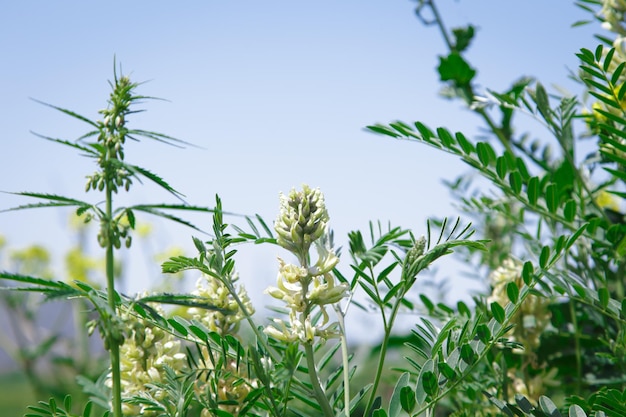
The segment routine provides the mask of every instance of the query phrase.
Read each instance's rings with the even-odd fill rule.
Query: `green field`
[[[23,416],[26,411],[26,406],[34,404],[36,401],[25,377],[21,374],[16,372],[8,374],[0,375],[0,408],[2,416],[13,417]]]

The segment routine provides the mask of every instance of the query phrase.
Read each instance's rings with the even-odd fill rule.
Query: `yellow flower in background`
[[[49,251],[41,245],[35,244],[20,250],[12,250],[9,254],[9,259],[14,265],[15,270],[22,274],[43,277],[51,277],[52,273],[50,266],[51,257]]]
[[[88,225],[91,218],[91,214],[83,214],[79,216],[74,211],[70,216],[69,221],[69,225],[70,229],[81,232],[85,230],[89,227]]]
[[[146,238],[153,233],[153,226],[149,223],[138,223],[136,226],[135,231],[138,237],[142,238]]]
[[[211,369],[209,380],[210,382],[200,378],[196,381],[196,392],[200,395],[205,395],[209,390],[219,403],[218,408],[229,413],[234,416],[238,415],[248,395],[257,384],[249,379],[243,363],[230,358],[225,360],[223,365],[218,369]],[[211,417],[215,415],[214,411],[204,408],[201,412],[201,417]],[[207,348],[203,347],[203,355],[208,366],[214,366],[210,362]]]
[[[596,202],[600,208],[605,209],[610,209],[616,211],[620,211],[620,206],[616,196],[604,190],[600,190],[595,196]]]
[[[105,268],[103,260],[98,260],[85,254],[81,247],[75,247],[70,249],[65,256],[65,262],[67,273],[67,277],[70,282],[76,281],[87,282],[92,282],[90,275],[96,271],[104,271]]]
[[[604,20],[602,27],[605,29],[620,35],[626,35],[626,27],[624,27],[624,23],[626,8],[626,1],[622,0],[604,0],[602,3],[602,7],[599,14]]]

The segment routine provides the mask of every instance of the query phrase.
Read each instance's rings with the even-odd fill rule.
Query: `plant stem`
[[[368,403],[366,407],[366,411],[364,415],[369,415],[375,399],[378,386],[380,382],[386,354],[389,336],[390,336],[390,328],[385,328],[384,338],[382,343],[378,361],[378,365],[376,371],[375,379],[372,387],[372,391],[369,397]]]
[[[404,292],[398,296],[390,314],[388,322],[384,322],[384,337],[381,346],[375,378],[372,389],[364,415],[367,416],[370,412],[376,397],[377,389],[381,379],[389,340],[394,321],[400,305],[400,301],[404,296]],[[385,316],[383,313],[383,320],[385,320]]]
[[[116,298],[114,276],[114,248],[112,238],[112,190],[107,180],[106,189],[106,217],[105,222],[108,229],[108,236],[106,250],[106,265],[107,287],[108,302],[112,316],[108,325],[113,327],[108,334],[111,369],[112,389],[112,404],[114,417],[122,417],[121,398],[121,379],[120,366],[119,337],[114,337],[120,330],[114,327],[118,325],[114,319],[116,314]]]
[[[571,318],[571,322],[573,326],[574,336],[575,353],[576,363],[576,379],[575,381],[576,393],[580,393],[581,386],[582,380],[582,354],[580,344],[580,334],[578,324],[578,320],[576,314],[576,310],[574,306],[575,301],[570,299],[569,302],[569,306]]]
[[[344,388],[344,409],[346,417],[350,417],[350,389],[349,366],[346,331],[345,326],[344,314],[338,304],[334,304],[333,306],[337,314],[339,326],[341,330],[341,334],[340,338],[343,370]]]
[[[433,14],[435,20],[440,30],[445,43],[448,49],[452,51],[453,47],[452,43],[449,37],[440,15],[434,3],[434,0],[430,0],[425,4],[428,4]]]
[[[334,417],[334,413],[322,388],[320,384],[319,378],[316,370],[315,363],[313,347],[312,343],[305,343],[304,345],[307,364],[309,376],[311,381],[315,396],[318,402],[322,409],[324,416],[329,417]]]

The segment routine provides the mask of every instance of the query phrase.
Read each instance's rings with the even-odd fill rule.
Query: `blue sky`
[[[480,121],[456,103],[438,97],[437,56],[446,52],[436,27],[423,27],[414,15],[415,2],[405,0],[359,0],[303,2],[278,0],[261,2],[243,1],[166,2],[160,1],[106,2],[34,1],[4,2],[0,8],[0,48],[4,61],[0,69],[0,86],[3,102],[0,114],[0,191],[42,191],[99,201],[95,194],[84,196],[84,176],[96,170],[91,162],[62,147],[37,138],[28,131],[70,139],[80,136],[87,126],[32,101],[31,97],[97,118],[97,111],[105,106],[115,57],[134,81],[148,81],[138,92],[170,100],[145,103],[146,113],[131,117],[131,126],[163,132],[201,146],[182,150],[148,142],[128,146],[126,159],[158,173],[196,205],[213,205],[216,192],[229,212],[258,213],[271,222],[278,211],[278,193],[305,183],[323,190],[339,244],[345,244],[347,231],[366,228],[368,220],[379,220],[414,229],[416,235],[424,234],[427,217],[456,216],[452,200],[442,182],[468,170],[456,159],[418,144],[396,141],[366,133],[364,125],[398,120],[423,122],[432,127],[445,126],[472,136],[479,132]],[[570,28],[572,23],[588,16],[568,1],[509,1],[438,1],[443,18],[450,27],[473,23],[479,30],[467,57],[479,71],[479,85],[502,91],[521,75],[537,76],[547,87],[555,83],[577,92],[577,86],[567,80],[568,69],[577,68],[575,53],[581,47],[594,48],[596,27]],[[66,230],[68,212],[52,210],[0,214],[0,231],[16,249],[37,242],[53,248],[58,259],[73,242]],[[277,248],[243,248],[239,266],[243,282],[255,289],[254,299],[265,302],[257,293],[275,280]],[[149,246],[158,250],[181,245],[192,255],[191,231],[148,218],[158,228]],[[147,270],[139,248],[135,258],[125,255],[130,271],[128,291],[138,291],[153,282],[154,270]],[[119,202],[174,202],[169,196],[150,186],[137,187]],[[468,297],[468,289],[481,286],[456,275],[454,267],[445,273],[454,285],[450,298]],[[31,201],[3,194],[0,209]],[[210,216],[193,218],[200,227],[210,228]]]

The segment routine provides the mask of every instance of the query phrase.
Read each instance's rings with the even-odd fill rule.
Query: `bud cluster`
[[[120,167],[112,171],[112,178],[107,179],[108,176],[98,170],[92,174],[87,176],[87,182],[85,187],[85,191],[95,190],[104,191],[107,181],[112,192],[117,193],[119,187],[123,187],[125,191],[129,191],[130,187],[132,184],[132,175],[127,169]]]
[[[132,184],[132,173],[122,166],[119,161],[123,161],[124,157],[123,147],[129,130],[125,127],[126,116],[129,112],[129,108],[133,99],[132,91],[135,86],[128,77],[124,76],[117,79],[109,100],[109,107],[98,112],[104,116],[102,121],[98,122],[99,133],[97,142],[102,146],[98,160],[100,170],[87,177],[86,191],[95,190],[103,191],[106,187],[113,192],[117,192],[119,187],[123,187],[127,192]]]
[[[278,244],[296,255],[300,261],[304,262],[307,257],[311,244],[322,236],[325,231],[329,218],[326,209],[323,195],[319,189],[312,189],[304,184],[301,192],[292,189],[288,196],[280,194],[280,213],[275,225],[275,230],[278,236]]]
[[[130,248],[132,241],[132,237],[130,233],[131,226],[126,222],[126,218],[125,214],[121,214],[116,217],[113,220],[110,224],[101,220],[99,231],[97,237],[98,242],[101,247],[106,248],[111,243],[116,249],[120,249],[123,241],[126,248]]]
[[[424,254],[426,246],[426,240],[424,236],[422,236],[413,242],[413,246],[407,251],[403,265],[403,276],[407,279],[414,279],[415,275],[420,271],[417,269],[418,265],[418,261],[422,260],[422,255]]]

